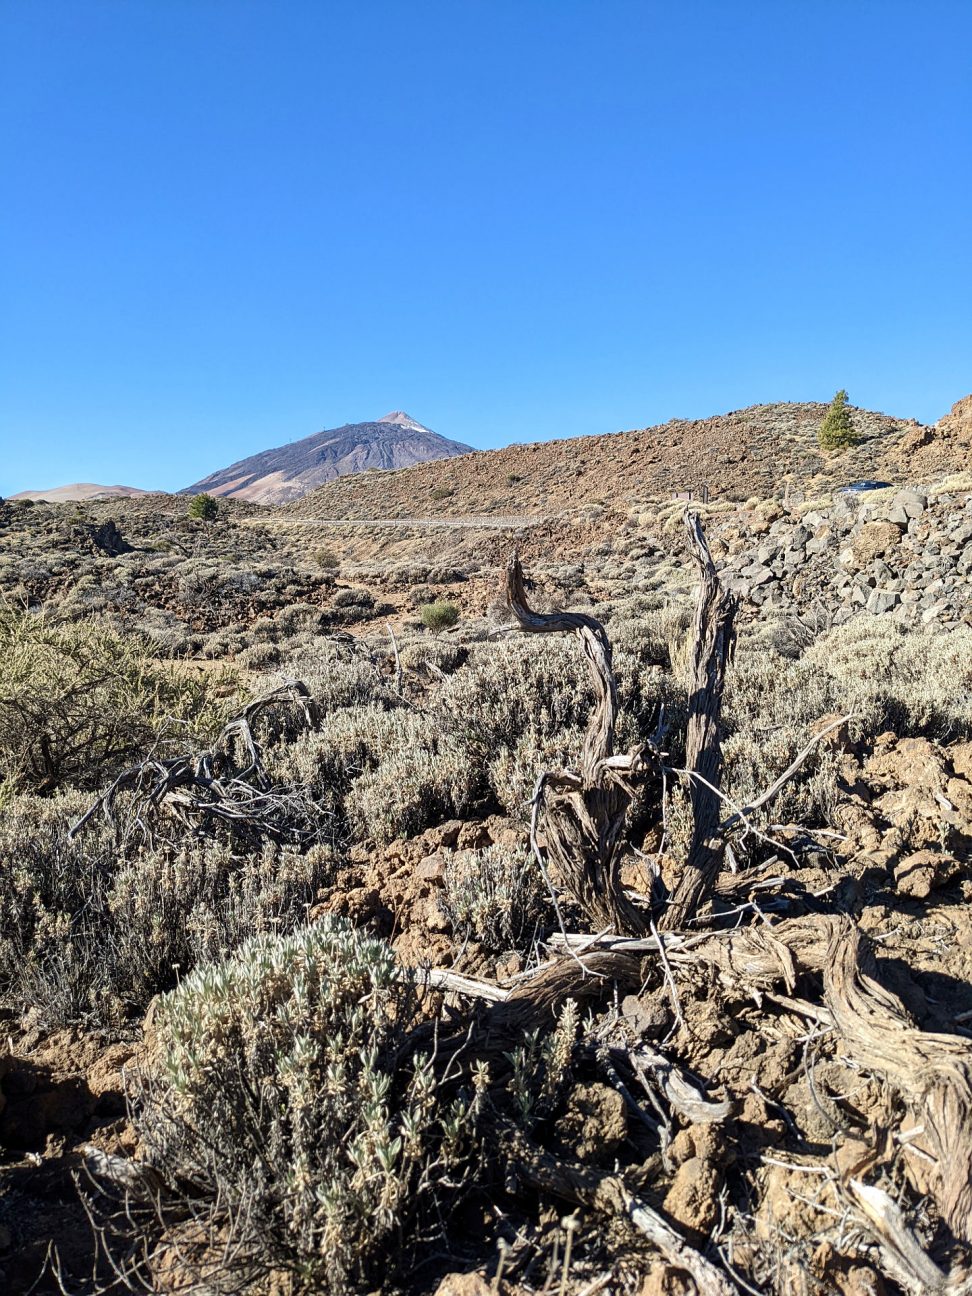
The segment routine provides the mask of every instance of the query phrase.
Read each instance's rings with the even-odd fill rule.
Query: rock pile
[[[728,553],[720,565],[723,582],[746,603],[762,608],[798,611],[814,604],[822,605],[838,624],[862,610],[877,615],[888,614],[901,621],[950,627],[962,622],[972,623],[972,494],[933,494],[916,486],[893,492],[842,492],[829,509],[787,516],[781,507],[773,520],[765,518],[751,530],[765,529],[765,534],[728,539]]]

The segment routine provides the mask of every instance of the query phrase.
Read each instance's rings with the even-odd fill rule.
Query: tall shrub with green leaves
[[[134,635],[122,635],[102,619],[65,623],[48,615],[0,604],[0,796],[23,789],[47,794],[64,785],[92,789],[154,745],[177,746],[218,727],[225,708],[211,696],[210,681],[195,678],[153,658],[147,645]]]
[[[217,500],[204,492],[193,497],[189,503],[188,508],[188,515],[195,519],[207,521],[213,520],[218,516],[219,506]]]
[[[818,431],[818,442],[822,450],[843,450],[857,443],[857,436],[847,404],[847,392],[841,388],[835,395]]]

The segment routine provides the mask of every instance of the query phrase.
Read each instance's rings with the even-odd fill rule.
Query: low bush
[[[575,765],[584,741],[584,727],[579,724],[562,728],[554,735],[543,735],[529,730],[510,746],[503,745],[486,765],[489,786],[501,810],[509,817],[529,824],[533,796],[538,778],[544,770],[568,768]]]
[[[445,681],[436,697],[443,731],[451,734],[483,763],[494,758],[502,747],[511,748],[528,732],[540,739],[552,737],[567,727],[584,726],[595,695],[580,650],[570,638],[552,635],[513,638],[476,647],[465,667]]]
[[[463,646],[444,640],[422,639],[402,646],[400,655],[402,666],[407,669],[423,671],[430,666],[444,674],[452,674],[467,660],[468,652]]]
[[[388,700],[388,691],[380,673],[364,646],[346,645],[318,638],[299,651],[288,655],[286,669],[272,674],[256,688],[265,692],[293,678],[302,680],[325,713],[346,707],[366,705],[371,702],[384,702]]]
[[[377,1284],[379,1267],[400,1252],[402,1227],[435,1199],[441,1208],[461,1174],[479,1100],[475,1089],[465,1101],[442,1102],[429,1059],[410,1055],[408,1036],[417,1011],[413,985],[384,943],[363,936],[338,920],[329,918],[287,936],[252,939],[227,962],[196,971],[161,1001],[156,1015],[158,1070],[145,1080],[138,1123],[143,1157],[168,1186],[161,1199],[161,1214],[179,1218],[185,1210],[185,1184],[192,1184],[194,1218],[228,1230],[234,1246],[217,1249],[213,1272],[194,1275],[212,1290],[250,1291],[272,1272],[290,1274],[289,1291],[339,1294]]]
[[[420,610],[420,617],[423,624],[427,629],[437,632],[455,626],[459,619],[459,609],[455,604],[445,600],[439,600],[423,605]]]
[[[843,625],[826,631],[808,646],[797,645],[802,655],[794,661],[791,635],[782,642],[783,654],[773,647],[778,628],[744,637],[727,680],[724,755],[725,790],[737,801],[744,802],[768,786],[810,738],[812,724],[825,714],[854,714],[857,733],[871,739],[891,729],[901,737],[927,737],[947,742],[972,736],[972,627],[958,627],[948,632],[903,626],[893,620],[864,614]],[[834,754],[819,749],[773,803],[772,818],[824,825],[830,821],[837,792],[838,762]]]
[[[482,850],[457,852],[445,868],[440,905],[458,940],[474,939],[491,953],[528,949],[549,917],[549,897],[538,866],[527,850],[496,844]]]
[[[198,963],[222,956],[256,932],[287,931],[302,923],[321,886],[331,883],[339,856],[334,845],[321,844],[303,854],[269,844],[240,856],[225,842],[187,839],[178,847],[143,850],[131,859],[121,858],[109,827],[97,820],[73,841],[67,837],[67,825],[86,811],[90,801],[76,792],[43,800],[28,796],[14,798],[0,821],[0,991],[6,1001],[31,1012],[42,1023],[52,1028],[85,1020],[114,1025],[143,1010],[154,995],[170,988]],[[320,815],[335,818],[333,803],[320,805]]]
[[[355,782],[345,802],[350,823],[360,837],[371,837],[382,844],[399,837],[410,837],[447,819],[461,817],[469,812],[482,788],[481,772],[461,749],[441,741],[427,728],[425,734],[406,740],[399,746],[383,752],[378,767],[366,772]]]

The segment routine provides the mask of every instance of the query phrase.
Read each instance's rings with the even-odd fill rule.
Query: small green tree
[[[841,388],[835,395],[818,431],[818,442],[822,450],[843,450],[855,444],[858,439],[847,404],[847,392]]]
[[[218,501],[208,494],[202,493],[193,497],[188,506],[189,517],[206,521],[213,520],[217,517],[219,509]]]

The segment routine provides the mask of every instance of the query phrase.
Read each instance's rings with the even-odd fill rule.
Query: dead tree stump
[[[555,863],[565,887],[597,929],[642,936],[650,927],[649,919],[625,894],[619,879],[626,811],[646,773],[663,770],[661,753],[648,742],[621,756],[614,753],[617,695],[610,642],[601,623],[587,614],[559,611],[543,615],[528,606],[520,560],[513,556],[506,567],[505,601],[520,630],[530,633],[573,632],[580,639],[596,690],[596,703],[588,725],[578,771],[545,772],[537,785],[533,823],[542,829],[547,856]],[[686,768],[693,814],[693,831],[687,860],[661,924],[668,929],[682,927],[693,916],[716,878],[724,852],[721,818],[721,710],[726,668],[732,651],[735,601],[721,586],[697,514],[685,514],[689,542],[700,572],[700,587],[694,623],[686,736]]]
[[[726,669],[734,644],[735,599],[724,590],[718,578],[697,514],[686,513],[685,521],[691,547],[700,572],[700,586],[694,621],[686,734],[686,766],[693,817],[693,831],[686,863],[660,926],[671,930],[683,927],[694,914],[715,880],[724,854],[724,841],[721,833],[722,801],[720,794],[722,763],[721,738],[721,711]]]
[[[580,639],[596,690],[596,704],[588,724],[579,771],[546,772],[538,784],[534,814],[544,836],[547,855],[556,865],[564,885],[597,928],[638,935],[648,930],[647,919],[625,894],[619,880],[624,821],[638,782],[651,762],[645,745],[619,757],[614,752],[617,694],[610,643],[601,622],[585,614],[565,612],[537,613],[527,602],[520,559],[512,557],[506,567],[505,601],[520,629],[530,633],[574,632]]]

